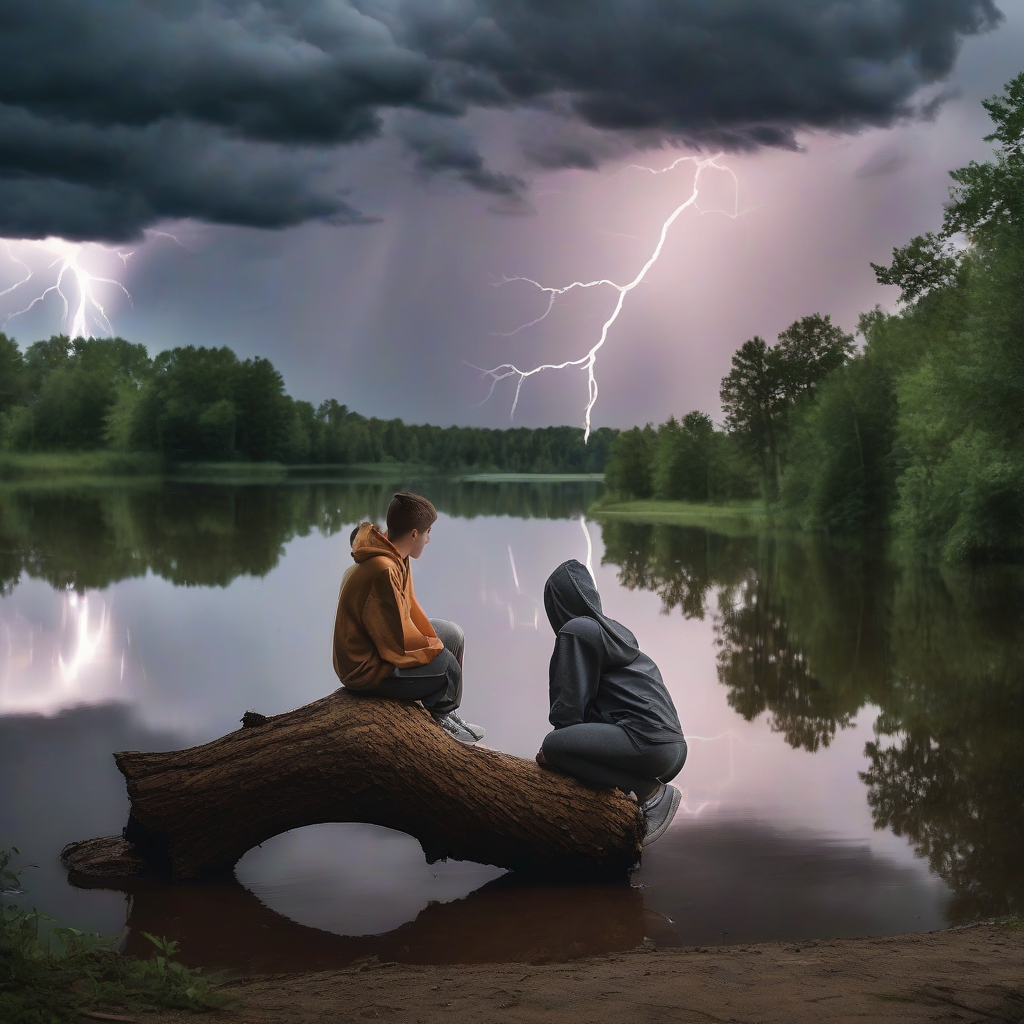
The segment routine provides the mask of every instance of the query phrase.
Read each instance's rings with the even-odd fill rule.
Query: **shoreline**
[[[630,1024],[634,1021],[731,1021],[788,1023],[808,1021],[927,1021],[957,1019],[1024,1020],[1024,931],[1019,922],[978,924],[946,930],[889,937],[778,942],[717,947],[649,948],[567,962],[486,964],[407,965],[366,960],[342,970],[291,975],[255,976],[230,981],[221,990],[236,1001],[232,1007],[203,1014],[209,1024],[290,1024],[367,1018],[401,1022],[506,1021],[527,1024]],[[154,1024],[180,1024],[195,1020],[194,1013],[171,1011],[146,1016]]]
[[[549,473],[545,472],[531,473],[501,472],[483,472],[481,473],[453,474],[451,478],[463,482],[478,483],[491,483],[548,482],[552,483],[569,482],[604,482],[604,473]]]
[[[711,526],[717,529],[731,528],[743,531],[755,531],[771,524],[771,516],[761,501],[721,504],[655,499],[640,499],[626,501],[602,498],[588,508],[587,517],[599,521],[606,519],[619,519],[634,523],[657,525]]]
[[[288,464],[277,462],[164,462],[157,456],[146,453],[95,451],[77,452],[0,452],[0,485],[70,485],[84,483],[111,483],[160,480],[211,483],[244,483],[319,482],[323,480],[348,480],[357,481],[411,478],[441,478],[470,483],[524,483],[603,482],[604,473],[533,473],[463,470],[448,471],[428,464],[388,462],[364,463],[316,463]]]

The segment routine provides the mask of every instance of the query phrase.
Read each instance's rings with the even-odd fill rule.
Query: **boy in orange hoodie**
[[[352,539],[352,555],[356,564],[345,573],[339,598],[334,634],[333,655],[334,668],[346,689],[377,696],[421,702],[449,735],[465,744],[482,740],[485,730],[464,721],[457,713],[462,693],[462,666],[465,638],[459,626],[444,619],[428,619],[414,595],[410,559],[419,558],[428,542],[437,514],[432,504],[422,496],[403,492],[395,493],[386,513],[387,534],[368,521],[359,526]]]

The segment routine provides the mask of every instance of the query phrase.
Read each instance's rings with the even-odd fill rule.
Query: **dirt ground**
[[[723,1021],[751,1022],[858,1021],[1024,1021],[1024,928],[986,924],[963,929],[897,937],[639,951],[565,963],[450,966],[412,966],[366,962],[341,971],[243,979],[224,987],[239,1000],[233,1008],[203,1016],[203,1024],[308,1024],[386,1020],[397,1024],[507,1021],[511,1024],[630,1024]],[[146,1017],[155,1024],[195,1024],[197,1017],[186,1013]]]

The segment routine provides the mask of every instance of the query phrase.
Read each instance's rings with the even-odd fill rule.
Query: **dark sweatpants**
[[[444,619],[429,619],[444,648],[429,664],[412,668],[396,668],[368,695],[410,701],[419,701],[433,714],[442,715],[455,710],[460,706],[462,693],[462,666],[465,643],[464,633],[457,624]]]
[[[660,782],[668,782],[680,772],[686,760],[687,746],[683,738],[665,743],[636,745],[621,726],[602,723],[582,723],[553,730],[545,737],[542,747],[544,757],[550,766],[597,787],[615,787],[627,793],[633,791],[641,801],[654,792]]]

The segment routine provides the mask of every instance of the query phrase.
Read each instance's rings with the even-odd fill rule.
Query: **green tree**
[[[721,384],[720,397],[726,416],[726,426],[739,440],[744,449],[758,466],[766,492],[773,498],[777,490],[779,472],[781,415],[786,399],[777,355],[760,336],[756,336],[743,344],[732,358],[732,368]]]
[[[779,358],[782,390],[790,406],[800,402],[813,400],[820,383],[849,359],[853,351],[854,338],[832,323],[829,315],[811,314],[796,321],[779,334],[775,350]]]
[[[178,460],[232,459],[238,456],[236,444],[237,412],[234,401],[235,377],[239,363],[234,353],[228,348],[212,349],[189,346],[161,352],[154,361],[153,375],[146,385],[140,399],[134,436],[141,446]]]
[[[794,417],[781,495],[783,507],[805,528],[821,528],[841,534],[886,527],[895,502],[897,469],[893,450],[897,411],[896,396],[891,374],[875,352],[868,350],[828,376],[821,385],[817,398]]]
[[[709,501],[712,495],[713,460],[716,452],[713,421],[706,414],[694,411],[685,415],[679,424],[672,418],[658,429],[653,472],[653,490],[656,497],[692,501]]]
[[[46,340],[37,341],[30,345],[24,356],[24,384],[26,395],[33,398],[37,396],[45,381],[53,371],[66,367],[70,362],[73,350],[70,338],[66,335],[55,335]]]
[[[722,381],[720,395],[728,429],[735,434],[760,471],[766,495],[773,501],[779,494],[790,417],[795,409],[812,401],[820,383],[849,358],[853,348],[853,338],[831,323],[830,317],[813,314],[795,322],[778,336],[777,345],[770,347],[760,336],[745,342],[732,358],[732,369]]]
[[[1024,71],[1008,83],[1003,94],[981,102],[995,125],[994,132],[984,137],[986,141],[998,143],[994,160],[981,163],[972,161],[965,167],[950,173],[956,183],[944,216],[943,233],[947,237],[962,231],[976,244],[998,245],[1007,231],[1018,238],[1024,227]]]
[[[4,333],[0,333],[0,416],[7,413],[22,400],[24,363],[21,351],[16,342]]]
[[[316,416],[316,411],[311,403],[300,401],[289,401],[286,423],[286,435],[282,444],[282,456],[285,462],[296,464],[322,461],[320,454],[322,449]]]
[[[984,102],[996,129],[986,139],[996,143],[994,158],[950,172],[955,183],[940,233],[915,240],[896,252],[890,268],[875,268],[880,280],[901,286],[906,307],[885,326],[891,349],[904,349],[892,379],[899,410],[894,433],[893,460],[899,470],[894,522],[909,538],[940,548],[949,560],[1018,557],[1024,550],[1024,437],[1019,410],[1024,406],[1024,220],[1024,74],[1009,82],[1004,94]],[[949,246],[958,233],[967,239],[967,248]]]
[[[286,441],[291,415],[291,401],[286,394],[282,376],[267,359],[257,357],[240,363],[234,370],[231,400],[236,421],[235,447],[243,458],[253,461],[273,461],[280,458]]]
[[[644,429],[638,427],[622,432],[612,443],[605,472],[606,483],[611,490],[624,496],[643,499],[651,497],[654,492],[653,474],[657,435],[649,423]]]
[[[963,263],[963,252],[950,243],[947,238],[929,232],[922,236],[918,236],[905,246],[893,248],[891,265],[883,266],[874,263],[870,264],[880,284],[896,286],[901,289],[901,302],[909,303],[935,290],[948,288],[955,283]]]
[[[25,355],[25,413],[20,419],[15,444],[27,448],[58,449],[98,448],[105,438],[107,420],[125,388],[137,388],[150,372],[151,363],[145,347],[119,338],[106,339],[78,338],[72,341],[65,336],[55,336],[48,340],[34,343]]]

